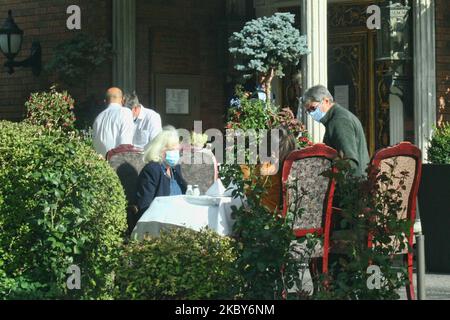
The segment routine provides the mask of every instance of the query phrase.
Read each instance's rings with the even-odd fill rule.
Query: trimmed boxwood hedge
[[[446,164],[450,164],[450,123],[444,125],[441,127],[436,129],[430,142],[430,146],[428,149],[428,160],[433,164],[439,164],[441,165]]]
[[[15,123],[0,121],[0,299],[112,299],[113,278],[117,248],[123,243],[126,226],[125,206],[126,202],[123,189],[117,176],[107,163],[79,138],[74,135],[70,136],[58,131],[49,131],[44,128],[22,123]],[[77,265],[81,270],[81,290],[68,290],[66,282],[69,276],[66,272],[71,265]]]
[[[230,300],[240,298],[239,292],[242,287],[242,279],[236,267],[236,258],[235,243],[232,239],[220,236],[212,231],[197,232],[187,229],[171,228],[169,232],[163,232],[159,238],[150,238],[141,242],[132,242],[123,248],[116,276],[116,291],[115,298],[121,300],[183,300],[216,299]]]

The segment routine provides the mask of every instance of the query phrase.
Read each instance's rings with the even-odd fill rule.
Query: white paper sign
[[[343,107],[347,109],[349,109],[349,86],[347,85],[341,85],[339,86],[335,86],[334,89],[335,96],[334,97],[336,102]]]
[[[189,114],[189,89],[166,89],[166,113],[169,114],[185,114],[185,115]]]

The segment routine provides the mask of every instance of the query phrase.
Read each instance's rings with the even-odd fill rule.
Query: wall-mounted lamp
[[[377,57],[375,58],[379,61],[400,61],[411,60],[410,31],[411,33],[410,22],[410,16],[411,8],[408,4],[408,0],[404,1],[399,0],[395,1],[389,1],[389,3],[382,6],[381,10],[382,20],[382,24],[377,36],[378,40]]]
[[[13,61],[18,54],[20,52],[23,40],[23,36],[24,32],[17,26],[12,16],[12,11],[9,9],[8,17],[0,28],[0,50],[5,56],[7,60],[4,65],[8,70],[8,74],[14,74],[14,67],[31,67],[34,75],[39,77],[41,70],[41,46],[39,42],[33,42],[31,49],[31,56],[23,61]]]
[[[381,7],[381,13],[382,21],[381,28],[377,33],[378,44],[377,47],[376,60],[386,65],[386,72],[384,75],[384,81],[391,89],[395,86],[398,90],[393,90],[392,94],[397,95],[402,99],[408,94],[410,81],[408,67],[412,60],[411,51],[411,8],[408,0],[388,0]],[[400,89],[401,93],[397,93]]]

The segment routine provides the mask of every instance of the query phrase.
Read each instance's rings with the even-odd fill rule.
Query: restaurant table
[[[148,236],[157,238],[162,230],[168,230],[172,228],[181,227],[188,228],[197,231],[207,228],[213,230],[219,234],[225,236],[231,235],[234,222],[231,216],[232,212],[232,206],[240,206],[243,204],[239,198],[225,197],[195,196],[189,196],[184,195],[180,196],[161,197],[155,198],[148,210],[143,215],[138,222],[131,236],[132,240],[142,240]]]

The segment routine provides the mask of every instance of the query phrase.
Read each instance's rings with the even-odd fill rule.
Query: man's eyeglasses
[[[320,105],[320,103],[316,105],[312,105],[306,106],[305,104],[306,100],[305,102],[303,98],[304,97],[300,98],[300,101],[301,105],[304,105],[307,113],[311,113],[315,111],[316,111],[316,110]]]
[[[310,105],[310,106],[306,108],[306,112],[308,113],[312,113],[316,111],[318,107],[319,109],[320,105],[321,104],[316,104],[318,105]]]

